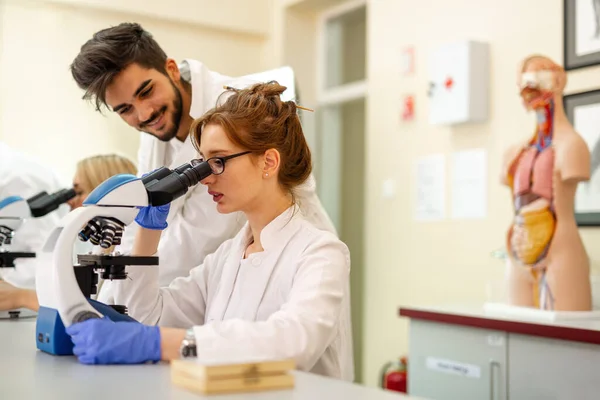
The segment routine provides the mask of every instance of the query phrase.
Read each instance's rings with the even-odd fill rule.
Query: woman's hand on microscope
[[[168,215],[170,210],[170,203],[160,206],[152,207],[154,206],[149,206],[141,208],[136,217],[135,222],[142,227],[147,229],[154,230],[162,230],[166,229],[168,225],[167,220]]]
[[[151,230],[157,230],[162,231],[168,227],[167,219],[170,209],[170,203],[159,206],[151,206],[141,207],[135,219],[135,222],[142,227]],[[149,173],[143,174],[142,177],[143,178],[159,169],[155,169]]]
[[[21,308],[27,308],[34,311],[38,311],[39,305],[36,293],[34,290],[24,289],[18,288],[4,281],[0,281],[0,311],[6,311]]]
[[[136,322],[112,322],[108,317],[89,319],[69,326],[65,331],[70,335],[74,345],[73,352],[81,364],[133,364],[144,363],[149,361],[156,362],[161,360],[161,342],[159,326],[149,326]]]

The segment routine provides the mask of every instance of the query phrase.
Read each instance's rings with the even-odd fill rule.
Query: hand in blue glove
[[[169,213],[170,207],[170,203],[165,205],[153,207],[154,206],[149,206],[141,208],[136,217],[135,220],[137,224],[147,229],[157,230],[161,230],[165,229],[168,225],[166,221]]]
[[[112,322],[108,317],[90,319],[72,325],[66,329],[74,344],[73,352],[82,364],[136,364],[151,361],[161,361],[160,331],[158,326],[149,326],[134,322]]]
[[[170,207],[170,203],[165,205],[154,207],[152,206],[142,207],[138,213],[135,219],[136,223],[141,226],[147,229],[157,230],[161,230],[165,229],[168,225],[166,221],[169,213]],[[142,175],[142,178],[152,173],[159,169],[156,169],[148,173]]]

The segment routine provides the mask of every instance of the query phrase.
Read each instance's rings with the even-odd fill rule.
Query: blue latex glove
[[[161,356],[160,337],[160,331],[158,326],[149,326],[134,322],[113,322],[107,317],[91,319],[72,325],[65,330],[70,335],[74,345],[73,353],[78,357],[79,362],[86,364],[137,364],[149,361],[160,361]]]
[[[165,229],[168,225],[166,221],[169,213],[170,207],[170,203],[165,205],[154,207],[152,206],[142,207],[135,218],[135,222],[139,225],[147,229],[157,230],[161,230]]]
[[[142,207],[139,212],[134,221],[139,225],[147,229],[157,230],[161,230],[165,229],[168,225],[166,221],[168,216],[170,208],[170,203],[162,206],[153,207],[153,206]],[[159,169],[156,169],[148,173],[143,174],[142,177],[143,178]]]

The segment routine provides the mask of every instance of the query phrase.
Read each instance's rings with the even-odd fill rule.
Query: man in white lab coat
[[[253,82],[252,78],[231,78],[210,70],[198,60],[184,60],[180,64],[169,58],[148,32],[136,23],[124,23],[98,32],[82,48],[71,66],[71,72],[78,86],[85,91],[84,98],[92,100],[99,111],[103,106],[119,114],[124,121],[142,133],[138,157],[138,169],[141,175],[162,166],[175,167],[198,157],[192,144],[189,132],[192,122],[216,105],[226,85],[241,88]],[[172,203],[167,221],[169,228],[164,231],[158,252],[160,259],[160,284],[166,287],[175,277],[188,275],[189,270],[198,265],[223,242],[236,234],[246,221],[240,213],[220,214],[204,185],[198,185]],[[335,228],[318,199],[313,176],[296,193],[297,200],[308,220],[319,228],[335,232]],[[130,251],[135,230],[131,225],[126,231],[121,251]],[[109,286],[105,285],[98,299],[108,303],[113,301]]]
[[[52,169],[42,165],[34,159],[16,150],[0,141],[0,201],[11,196],[19,196],[26,199],[43,191],[52,193],[64,188],[65,184]],[[39,218],[30,219],[20,227],[16,233],[11,245],[11,250],[18,251],[25,251],[39,253],[45,242],[47,235],[54,229],[58,222],[68,211],[68,206],[64,205],[55,211]],[[38,262],[36,258],[15,259],[15,268],[0,268],[0,278],[19,288],[35,289],[35,267]]]

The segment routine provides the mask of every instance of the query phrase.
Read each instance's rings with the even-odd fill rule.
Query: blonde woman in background
[[[114,175],[121,174],[137,174],[137,169],[134,163],[126,157],[114,154],[109,154],[105,155],[98,155],[86,158],[78,162],[75,175],[73,179],[73,187],[77,195],[68,202],[71,210],[80,207],[90,193],[102,182]],[[17,287],[0,280],[0,311],[14,310],[20,308],[25,308],[30,310],[37,311],[39,307],[36,291],[26,288]],[[30,271],[14,271],[18,273],[32,273],[35,277],[35,270]],[[100,290],[102,281],[98,283],[98,293]]]
[[[73,187],[77,194],[68,204],[73,209],[80,207],[91,191],[111,176],[119,174],[131,174],[136,175],[137,169],[132,161],[122,156],[114,154],[108,155],[99,155],[86,158],[78,162],[75,175],[73,181]]]

